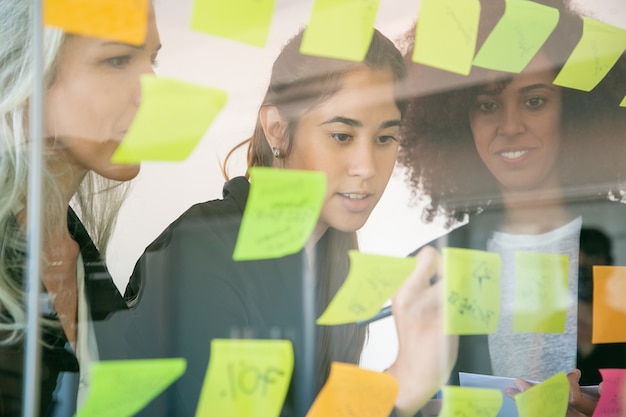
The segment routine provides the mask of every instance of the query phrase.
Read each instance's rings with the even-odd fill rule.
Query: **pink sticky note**
[[[622,402],[625,398],[622,398],[621,387],[622,384],[626,375],[626,369],[599,369],[602,376],[602,389],[600,398],[593,415],[593,417],[622,417]]]

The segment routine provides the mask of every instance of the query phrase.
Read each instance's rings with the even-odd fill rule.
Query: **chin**
[[[128,181],[133,179],[139,174],[140,170],[140,164],[115,164],[117,165],[112,165],[105,170],[100,172],[95,171],[100,175],[108,179],[118,181]]]

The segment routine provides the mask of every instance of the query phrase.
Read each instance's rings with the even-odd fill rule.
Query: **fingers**
[[[582,414],[591,416],[593,413],[598,402],[582,394],[579,383],[581,375],[581,371],[577,369],[567,374],[567,376],[570,386],[569,406]]]

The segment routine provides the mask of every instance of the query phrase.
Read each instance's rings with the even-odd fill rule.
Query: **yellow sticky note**
[[[487,38],[474,59],[473,64],[477,66],[494,70],[518,73],[522,71],[545,42],[556,26],[559,19],[559,13],[557,9],[527,0],[506,0],[504,14]]]
[[[315,0],[311,17],[303,35],[300,52],[304,54],[328,57],[359,62],[363,61],[366,55],[374,33],[374,24],[380,0]]]
[[[325,196],[326,184],[325,174],[321,172],[280,169],[261,167],[254,167],[249,170],[251,182],[250,190],[233,256],[233,260],[247,260],[275,258],[295,253],[302,249],[310,236],[317,222]]]
[[[625,107],[626,107],[626,95],[620,104],[620,106]]]
[[[191,21],[191,29],[197,31],[258,47],[264,47],[267,42],[276,0],[194,0]]]
[[[364,417],[387,417],[393,408],[398,392],[398,386],[395,378],[386,373],[376,372],[362,369],[355,365],[336,362],[332,362],[330,374],[328,379],[309,410],[305,417],[351,417],[355,416]]]
[[[617,61],[626,47],[626,30],[583,16],[583,35],[554,81],[556,85],[573,88],[585,91],[590,91],[599,83]]]
[[[149,0],[44,0],[43,19],[45,25],[57,27],[66,32],[81,35],[108,39],[116,41],[138,45],[143,43],[146,35]]]
[[[142,97],[140,106],[134,120],[122,142],[112,157],[113,163],[137,163],[141,161],[182,161],[192,152],[226,102],[227,95],[224,91],[177,80],[149,75],[141,75]]]
[[[470,387],[444,386],[442,389],[442,407],[438,417],[455,417],[459,416],[470,417],[496,417],[502,405],[503,401],[501,390]]]
[[[317,324],[324,325],[338,325],[368,319],[377,313],[385,301],[392,297],[416,266],[416,259],[412,257],[395,257],[379,255],[366,254],[352,249],[349,253],[350,261],[350,271],[344,283],[322,315],[317,320]]]
[[[444,248],[442,252],[444,261],[444,281],[446,302],[445,319],[447,333],[461,335],[494,333],[497,328],[500,310],[501,260],[498,254],[475,250],[456,248]]]
[[[279,416],[291,379],[294,361],[293,348],[290,340],[232,339],[213,339],[211,343],[211,354],[207,372],[200,395],[199,403],[196,412],[197,417],[211,416],[230,417],[268,417]]]
[[[566,415],[569,397],[569,383],[564,372],[561,372],[521,393],[517,394],[514,398],[516,402],[519,414],[519,417],[535,417],[539,416],[546,417],[562,417]]]
[[[412,61],[460,74],[469,75],[475,51],[480,13],[480,0],[422,0],[416,30],[414,48]]]
[[[94,363],[91,368],[90,385],[88,396],[82,407],[75,417],[118,417],[133,416],[183,374],[186,369],[186,360],[181,358],[170,358],[168,359],[156,359],[117,361],[103,361]]]
[[[530,332],[563,333],[565,328],[568,300],[568,256],[564,255],[529,252],[517,252],[516,257],[516,267],[513,328],[514,332]]]
[[[592,338],[592,343],[617,343],[626,342],[626,325],[617,325],[626,323],[626,267],[604,266],[593,266],[593,273],[594,286],[593,293],[593,315]]]

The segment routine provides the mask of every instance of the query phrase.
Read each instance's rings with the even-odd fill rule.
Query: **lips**
[[[356,213],[362,212],[368,210],[372,201],[372,194],[368,193],[360,192],[349,192],[345,193],[336,193],[341,199],[343,205],[347,210],[351,212]]]
[[[368,197],[369,195],[370,194],[362,193],[338,193],[341,195],[346,198],[354,200],[362,200]]]
[[[532,149],[528,148],[524,148],[522,149],[509,149],[496,152],[496,154],[503,159],[508,162],[517,162],[522,160],[529,155]]]

